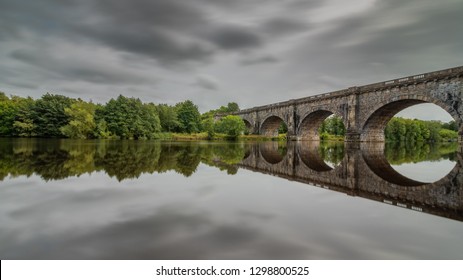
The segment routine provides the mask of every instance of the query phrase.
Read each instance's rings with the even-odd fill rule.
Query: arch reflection
[[[419,186],[427,184],[427,183],[414,180],[407,177],[401,174],[394,169],[389,162],[384,152],[385,151],[385,147],[384,143],[378,142],[373,142],[371,143],[365,143],[362,151],[362,155],[365,162],[371,170],[371,171],[384,180],[397,185],[402,186]]]
[[[272,164],[276,164],[282,161],[285,157],[287,152],[287,148],[285,143],[281,143],[274,141],[270,142],[265,142],[260,144],[259,147],[260,154],[264,160],[268,163]]]
[[[310,141],[305,143],[301,143],[298,147],[298,151],[299,157],[304,164],[309,168],[315,171],[322,172],[329,171],[333,169],[333,167],[329,165],[325,162],[326,154],[327,156],[326,150],[321,150],[320,142],[316,141]]]
[[[463,200],[461,194],[463,190],[463,162],[461,153],[456,151],[457,145],[447,146],[443,149],[432,149],[435,153],[423,156],[426,152],[422,152],[421,156],[413,157],[413,162],[427,162],[430,158],[437,160],[444,158],[455,162],[455,167],[441,179],[432,183],[427,183],[411,179],[398,172],[391,166],[390,162],[411,160],[406,154],[401,159],[395,151],[385,149],[384,145],[373,144],[354,147],[349,146],[338,149],[338,153],[334,153],[337,164],[331,167],[325,162],[328,154],[320,152],[327,148],[323,143],[288,142],[286,156],[277,163],[270,166],[268,160],[264,158],[261,153],[253,153],[239,164],[238,167],[312,185],[321,187],[355,196],[359,196],[381,202],[463,221]],[[257,144],[253,150],[263,150]]]

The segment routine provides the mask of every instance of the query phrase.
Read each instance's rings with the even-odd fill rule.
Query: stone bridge
[[[279,125],[283,122],[288,126],[288,139],[295,140],[319,140],[318,130],[322,122],[329,116],[334,114],[342,118],[346,129],[346,141],[351,142],[361,141],[365,142],[384,141],[384,129],[388,122],[395,114],[408,107],[422,103],[432,103],[438,105],[450,114],[456,122],[459,128],[459,140],[463,142],[463,66],[459,67],[382,82],[358,87],[354,87],[324,94],[298,99],[294,99],[279,103],[242,110],[233,114],[240,116],[245,122],[251,134],[259,134],[269,136],[277,136]]]
[[[348,144],[345,150],[344,157],[340,163],[335,166],[329,166],[322,158],[319,153],[318,142],[307,142],[297,143],[291,142],[284,148],[276,142],[266,142],[259,145],[251,146],[242,162],[238,166],[245,169],[325,188],[353,196],[357,196],[413,210],[428,213],[453,219],[463,221],[463,158],[461,153],[458,153],[456,165],[445,177],[433,183],[424,183],[405,177],[393,169],[384,155],[384,143],[376,143]]]

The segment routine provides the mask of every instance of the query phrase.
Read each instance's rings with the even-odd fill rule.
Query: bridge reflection
[[[267,174],[324,188],[397,206],[453,219],[463,221],[463,158],[461,153],[454,152],[451,157],[455,162],[454,168],[445,176],[436,182],[430,183],[422,182],[408,178],[395,170],[391,165],[386,157],[384,143],[367,143],[327,147],[332,150],[326,154],[326,146],[320,146],[320,142],[288,142],[286,149],[274,142],[258,144],[248,147],[247,156],[237,165],[241,168]]]

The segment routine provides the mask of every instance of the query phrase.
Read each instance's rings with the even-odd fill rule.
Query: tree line
[[[428,121],[413,119],[407,119],[399,117],[393,117],[386,126],[385,131],[385,138],[387,142],[407,142],[411,143],[418,142],[429,142],[454,141],[458,139],[458,128],[455,121],[451,121],[447,123],[439,121]],[[337,116],[332,116],[334,117],[327,118],[322,124],[319,130],[321,139],[329,139],[328,135],[344,137],[346,131],[343,122],[341,118]]]
[[[240,135],[246,132],[246,127],[242,119],[238,116],[228,115],[218,120],[213,119],[216,114],[225,115],[239,110],[238,104],[233,102],[214,110],[201,114],[197,106],[192,101],[188,100],[172,105],[165,104],[143,103],[140,99],[121,95],[110,100],[105,105],[48,93],[37,99],[14,96],[9,97],[0,91],[0,137],[32,137],[90,139],[153,139],[162,138],[164,133],[193,133],[206,132],[209,139],[213,139],[218,134],[224,134],[228,138],[235,139]],[[455,121],[447,122],[415,120],[393,117],[385,129],[385,137],[387,142],[429,142],[452,141],[458,138],[458,128]],[[324,121],[319,130],[321,140],[328,139],[332,136],[342,139],[346,131],[342,119],[334,115]],[[278,133],[287,133],[287,128],[283,121]]]
[[[454,120],[447,123],[445,123],[438,121],[426,121],[414,119],[407,119],[394,116],[388,124],[385,130],[385,137],[387,141],[392,142],[430,142],[453,141],[458,138],[458,128]]]
[[[110,100],[105,105],[48,93],[37,99],[14,96],[9,97],[0,91],[0,137],[37,137],[87,139],[157,139],[164,132],[189,133],[207,132],[212,138],[216,132],[225,134],[235,137],[244,131],[244,123],[239,117],[229,116],[217,122],[212,119],[216,113],[228,113],[239,110],[239,106],[233,102],[214,110],[201,114],[197,106],[192,101],[188,100],[173,105],[148,103],[143,103],[140,99],[121,95]]]

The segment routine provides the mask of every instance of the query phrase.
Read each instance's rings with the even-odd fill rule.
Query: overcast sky
[[[0,0],[0,90],[8,94],[37,97],[49,92],[103,103],[120,94],[137,97],[146,102],[173,104],[188,99],[196,103],[203,112],[234,101],[244,108],[313,95],[354,86],[463,65],[463,0],[389,0],[385,1],[363,0],[347,1],[341,0],[101,0]],[[439,110],[432,109],[408,111],[417,111],[419,116],[430,119],[431,114],[443,118]]]

